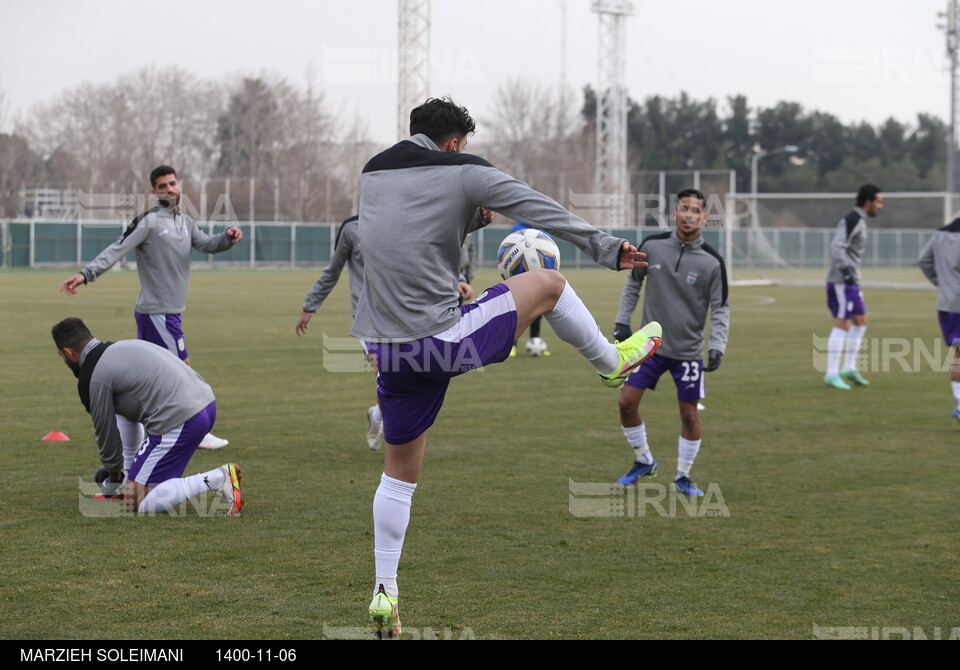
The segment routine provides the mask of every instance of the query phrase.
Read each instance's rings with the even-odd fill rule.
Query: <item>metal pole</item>
[[[757,197],[758,193],[758,163],[762,154],[756,152],[751,158],[751,227],[756,228],[759,226]]]
[[[950,115],[949,142],[947,154],[948,164],[946,189],[949,194],[954,194],[956,185],[956,114],[957,80],[958,59],[957,0],[949,0],[946,19],[947,50],[950,61]]]

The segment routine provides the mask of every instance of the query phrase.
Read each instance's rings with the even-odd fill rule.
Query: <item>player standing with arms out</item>
[[[318,310],[337,283],[344,267],[348,267],[351,298],[351,318],[355,317],[356,309],[362,288],[363,268],[363,258],[360,247],[358,216],[354,216],[343,221],[337,234],[331,259],[307,295],[302,307],[302,312],[294,329],[298,336],[306,334],[308,325],[314,313]],[[375,404],[367,409],[368,426],[367,443],[370,450],[378,450],[382,446],[383,426],[379,405]]]
[[[232,516],[243,506],[238,465],[228,464],[208,472],[180,478],[203,436],[215,425],[216,405],[212,389],[195,370],[182,364],[171,352],[141,340],[99,342],[80,319],[68,318],[55,325],[51,331],[59,355],[77,377],[79,395],[93,422],[101,461],[113,483],[123,481],[123,451],[116,416],[144,425],[147,437],[128,470],[124,501],[129,509],[142,513],[168,511],[189,499],[210,491],[219,491]]]
[[[80,286],[94,281],[132,251],[136,253],[138,275],[141,287],[135,306],[137,338],[162,346],[190,365],[182,328],[182,314],[185,310],[191,262],[191,249],[195,248],[204,253],[217,253],[228,250],[243,239],[242,231],[233,225],[220,234],[211,236],[203,232],[194,220],[180,209],[180,185],[174,168],[160,165],[150,173],[151,193],[157,196],[157,205],[134,218],[121,237],[105,249],[79,272],[63,282],[59,290],[74,296]],[[127,424],[121,416],[118,420],[124,433],[125,459],[129,465],[131,444],[136,450],[142,439],[142,427]],[[229,443],[211,434],[204,437],[200,448],[218,449]]]
[[[954,348],[954,356],[950,374],[952,392],[956,403],[953,418],[960,423],[960,218],[956,218],[948,225],[937,230],[919,254],[918,265],[923,273],[938,289],[937,310],[942,333],[947,346]]]
[[[857,360],[867,328],[867,319],[862,291],[860,267],[866,243],[867,217],[876,217],[883,208],[883,194],[877,186],[867,184],[860,187],[856,197],[856,207],[840,221],[830,247],[831,265],[826,282],[828,308],[833,316],[833,327],[827,343],[827,366],[824,384],[837,389],[850,390],[852,385],[865,386],[870,384],[857,370]],[[840,370],[840,361],[845,355],[844,366]]]
[[[541,269],[519,275],[483,291],[476,302],[460,306],[457,288],[463,239],[482,225],[481,206],[516,220],[524,220],[574,244],[600,264],[613,269],[644,267],[641,254],[628,242],[599,231],[552,200],[497,169],[480,157],[462,153],[476,126],[466,109],[447,99],[430,99],[410,113],[410,138],[373,157],[363,169],[360,202],[360,235],[365,257],[364,286],[351,335],[363,340],[378,362],[378,397],[384,418],[385,442],[384,472],[373,502],[376,578],[369,613],[376,635],[382,638],[399,634],[397,571],[409,519],[413,494],[423,467],[427,432],[439,413],[451,377],[506,359],[513,343],[536,317],[544,313],[559,338],[571,344],[595,367],[605,385],[619,388],[628,372],[648,358],[660,344],[660,324],[651,324],[618,346],[607,341],[589,311],[559,272]]]
[[[677,489],[686,495],[703,495],[703,491],[690,481],[690,472],[701,445],[701,425],[698,407],[699,400],[705,396],[704,372],[713,372],[719,367],[728,339],[730,310],[725,266],[722,257],[702,239],[701,228],[708,219],[704,194],[694,189],[686,189],[677,194],[677,206],[674,212],[676,231],[648,236],[638,248],[646,254],[650,267],[632,270],[628,275],[615,321],[615,339],[630,337],[630,323],[645,277],[647,281],[643,306],[643,320],[659,321],[671,336],[653,357],[629,376],[621,390],[619,409],[622,430],[635,455],[635,461],[630,470],[617,481],[621,485],[634,485],[641,476],[657,476],[658,466],[647,440],[646,426],[638,411],[645,389],[655,390],[659,378],[666,372],[670,373],[676,385],[681,422],[677,471],[674,482]],[[711,326],[708,365],[703,366],[704,334],[709,309]]]
[[[361,249],[359,233],[359,216],[354,216],[343,221],[336,237],[333,256],[307,295],[294,331],[299,336],[306,334],[309,322],[338,282],[343,268],[347,266],[350,279],[351,303],[351,318],[355,318],[357,305],[363,287],[363,255]],[[367,443],[370,450],[379,450],[383,441],[383,422],[379,405],[376,404],[367,409],[368,425]],[[462,263],[458,291],[463,301],[469,301],[473,296],[473,291],[468,281],[472,275],[472,265],[466,256],[470,253],[469,240],[463,244],[464,259]],[[492,219],[493,212],[483,212],[487,222]]]

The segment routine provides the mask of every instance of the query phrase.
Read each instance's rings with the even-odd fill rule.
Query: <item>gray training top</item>
[[[116,421],[117,413],[134,422],[142,423],[148,435],[163,435],[190,419],[216,399],[212,390],[199,374],[166,349],[149,342],[138,340],[122,340],[106,348],[93,370],[89,385],[90,413],[94,424],[101,461],[108,470],[120,471],[123,464],[122,444]],[[87,354],[100,342],[94,338],[85,346],[80,358],[81,369]]]
[[[196,222],[177,208],[168,208],[158,205],[136,217],[118,240],[106,248],[81,270],[88,283],[94,281],[134,249],[141,288],[135,306],[136,311],[143,314],[179,314],[185,310],[191,262],[191,247],[205,253],[217,253],[230,249],[234,244],[225,232],[211,236],[200,230]]]
[[[938,289],[937,310],[947,312],[960,313],[960,217],[948,225],[938,229],[922,250],[918,259],[918,265],[923,273]]]
[[[666,334],[658,352],[661,356],[681,360],[702,360],[704,353],[704,332],[709,308],[711,331],[708,349],[724,352],[728,339],[730,311],[725,267],[722,257],[700,237],[691,242],[682,242],[674,232],[651,235],[644,239],[639,249],[647,254],[648,268],[631,270],[621,296],[615,323],[630,325],[632,314],[636,307],[644,278],[649,277],[644,297],[643,322],[658,321]]]
[[[311,313],[316,312],[336,285],[345,265],[348,269],[351,295],[351,316],[355,316],[362,289],[364,263],[360,242],[358,216],[353,216],[342,223],[335,242],[334,252],[328,264],[305,298],[302,310]]]
[[[371,159],[362,172],[359,222],[364,258],[364,285],[351,335],[370,342],[407,342],[434,335],[454,325],[460,319],[458,285],[462,243],[469,233],[483,226],[478,207],[488,208],[512,219],[525,221],[577,246],[597,262],[612,269],[619,269],[619,250],[624,241],[596,229],[549,198],[499,170],[480,157],[463,153],[443,152],[426,136],[419,134],[397,144]]]
[[[860,268],[862,260],[862,255],[866,245],[867,223],[867,215],[861,207],[856,207],[846,216],[840,220],[830,246],[831,264],[826,281],[835,284],[844,284],[843,274],[841,268],[845,266],[850,268],[854,272],[856,285],[861,284]]]

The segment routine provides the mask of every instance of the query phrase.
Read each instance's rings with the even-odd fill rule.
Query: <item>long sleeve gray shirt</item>
[[[218,253],[231,248],[234,243],[224,232],[212,236],[202,231],[194,220],[177,209],[158,205],[134,219],[119,239],[105,249],[81,270],[88,283],[94,281],[130,252],[135,250],[140,286],[140,290],[135,307],[136,311],[145,314],[178,314],[185,311],[191,263],[191,249],[195,248],[204,253]]]
[[[960,313],[960,217],[947,225],[937,230],[922,250],[918,259],[918,265],[923,273],[938,289],[937,310],[947,312]]]
[[[708,311],[710,315],[710,334],[709,349],[724,352],[728,341],[730,310],[725,267],[722,257],[700,237],[691,242],[682,242],[674,232],[651,235],[644,239],[639,249],[647,254],[648,267],[630,271],[623,290],[615,323],[630,325],[632,315],[638,302],[643,282],[647,278],[643,307],[643,322],[658,321],[668,335],[664,338],[658,353],[665,357],[682,360],[701,360],[704,354],[704,335]]]
[[[117,471],[122,469],[123,460],[121,439],[116,421],[117,413],[134,422],[143,423],[147,435],[162,435],[187,421],[215,400],[212,389],[199,374],[166,349],[149,342],[138,340],[123,340],[110,345],[101,356],[92,373],[89,389],[91,417],[94,425],[101,461],[108,470]],[[99,342],[94,339],[82,350],[80,362],[81,368],[87,355]]]
[[[344,266],[348,269],[351,297],[351,315],[355,316],[363,285],[364,262],[360,242],[358,216],[344,220],[338,233],[333,254],[330,261],[306,296],[302,309],[311,313],[317,311],[338,282]]]
[[[351,335],[372,342],[406,342],[434,335],[452,326],[460,318],[457,282],[460,275],[461,247],[468,234],[483,226],[478,207],[486,207],[514,220],[523,220],[577,246],[598,263],[612,269],[619,269],[619,250],[624,241],[596,229],[554,201],[474,155],[440,151],[429,138],[418,134],[373,157],[362,171],[360,203],[360,234],[364,257],[364,285]]]
[[[861,283],[860,269],[864,250],[866,245],[867,225],[867,215],[861,207],[856,207],[839,222],[830,246],[831,264],[826,281],[829,283],[840,284],[844,283],[842,268],[847,267],[853,271],[856,285]]]

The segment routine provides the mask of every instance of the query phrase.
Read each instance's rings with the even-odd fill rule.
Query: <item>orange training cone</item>
[[[70,441],[70,438],[64,433],[60,431],[52,431],[40,439],[43,441]]]

